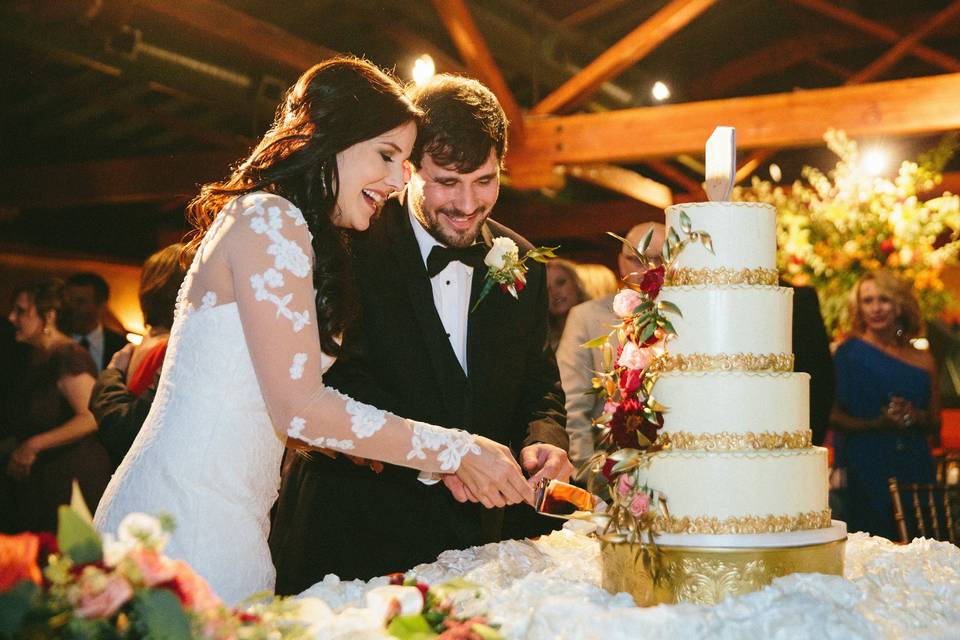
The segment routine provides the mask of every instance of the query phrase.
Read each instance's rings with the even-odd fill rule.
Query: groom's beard
[[[464,212],[451,205],[442,207],[429,211],[424,207],[424,195],[416,190],[411,190],[412,202],[414,214],[431,236],[446,247],[461,248],[474,244],[479,235],[481,227],[489,215],[489,208],[485,206],[479,207],[471,213]],[[474,218],[468,229],[458,229],[449,224],[449,220],[462,220],[469,217]],[[448,219],[448,225],[441,223],[441,216]]]

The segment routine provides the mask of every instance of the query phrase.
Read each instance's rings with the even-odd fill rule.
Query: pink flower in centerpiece
[[[169,583],[170,587],[176,594],[186,609],[201,613],[206,612],[217,608],[223,604],[204,579],[195,573],[188,564],[180,560],[174,560],[172,564],[176,574]]]
[[[638,347],[636,343],[630,341],[624,345],[618,359],[617,364],[619,366],[638,371],[645,369],[653,359],[650,350]]]
[[[604,404],[603,409],[603,414],[613,415],[617,408],[617,403],[616,403],[608,399]]]
[[[79,584],[80,589],[75,611],[78,617],[90,619],[101,618],[109,618],[133,597],[133,589],[129,582],[121,575],[117,573],[106,575],[97,570],[85,574]]]
[[[145,586],[152,587],[172,580],[177,576],[177,571],[173,562],[160,555],[156,550],[145,547],[139,547],[128,552],[127,557],[135,566],[141,575]]]
[[[634,481],[632,476],[626,473],[620,475],[617,484],[617,491],[620,496],[625,498],[629,495],[634,485]]]
[[[629,369],[622,372],[619,377],[619,384],[623,393],[626,394],[631,394],[635,392],[640,388],[643,378],[643,370]]]
[[[621,317],[626,317],[632,315],[633,310],[645,300],[639,293],[630,289],[622,289],[615,297],[613,303],[613,309],[616,314]]]
[[[639,518],[649,510],[650,498],[645,492],[639,492],[633,499],[630,504],[629,510],[633,516]]]

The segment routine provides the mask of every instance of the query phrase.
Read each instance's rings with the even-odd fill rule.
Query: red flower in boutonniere
[[[515,242],[507,237],[498,237],[493,240],[493,244],[484,259],[484,263],[488,268],[484,286],[471,312],[475,310],[492,288],[496,285],[504,292],[518,300],[518,293],[525,289],[528,268],[525,263],[527,259],[533,259],[544,264],[556,256],[554,252],[558,247],[550,248],[539,247],[529,250],[523,258],[519,258],[519,250]]]

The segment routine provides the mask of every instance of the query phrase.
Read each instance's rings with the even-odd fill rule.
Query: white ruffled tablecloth
[[[611,595],[600,587],[599,545],[596,540],[564,529],[535,541],[510,541],[443,553],[435,563],[420,565],[407,573],[434,586],[456,577],[484,586],[481,597],[458,605],[463,613],[485,612],[507,638],[522,640],[555,640],[562,639],[633,640],[637,638],[796,639],[960,638],[960,549],[950,544],[920,538],[903,547],[865,534],[850,534],[846,547],[845,578],[816,574],[796,574],[777,579],[762,591],[728,599],[715,606],[684,604],[637,608],[628,594]],[[311,617],[317,638],[379,639],[388,637],[364,605],[366,591],[386,583],[386,578],[363,581],[341,581],[335,576],[330,576],[300,595],[321,598],[331,609],[319,606]]]

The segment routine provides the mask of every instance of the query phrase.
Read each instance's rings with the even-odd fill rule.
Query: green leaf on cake
[[[608,341],[609,336],[600,336],[582,344],[581,348],[591,349],[600,347]]]
[[[700,241],[708,251],[712,254],[714,254],[714,249],[711,236],[705,232],[701,232]]]
[[[692,229],[692,223],[690,218],[686,211],[681,209],[680,214],[680,224],[681,228],[684,232],[689,234]]]
[[[638,245],[636,251],[640,254],[645,255],[648,248],[652,239],[654,230],[652,226],[645,234]]]
[[[673,303],[665,300],[660,300],[658,304],[659,310],[673,313],[683,318],[682,313],[680,309]]]

